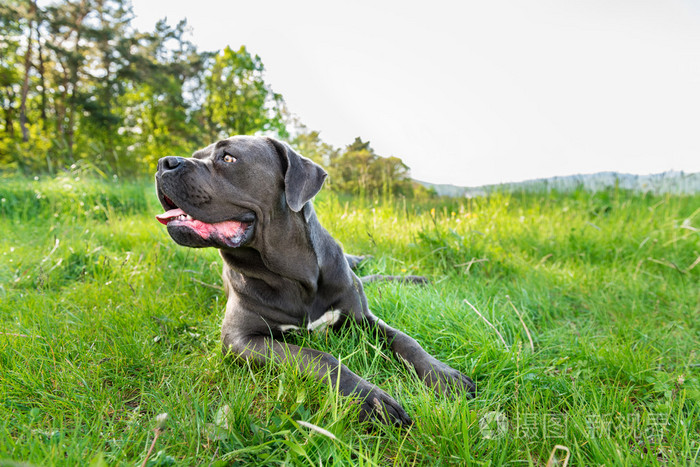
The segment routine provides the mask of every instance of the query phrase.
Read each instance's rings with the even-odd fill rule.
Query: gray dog
[[[337,387],[341,394],[359,397],[361,418],[403,425],[412,424],[411,420],[400,404],[384,391],[355,374],[327,353],[287,343],[283,337],[286,332],[300,329],[313,330],[330,326],[335,330],[350,320],[383,338],[398,357],[412,366],[426,384],[448,395],[461,391],[473,395],[476,387],[471,379],[428,354],[413,338],[389,326],[370,312],[360,279],[352,271],[349,265],[357,262],[357,257],[345,256],[341,248],[317,220],[311,200],[320,190],[327,174],[320,166],[294,152],[289,146],[272,138],[237,136],[213,144],[193,154],[192,158],[168,157],[160,159],[156,176],[157,195],[166,212],[157,217],[177,244],[192,247],[217,247],[224,261],[223,279],[228,301],[222,327],[223,349],[253,363],[262,364],[276,360],[292,363]]]

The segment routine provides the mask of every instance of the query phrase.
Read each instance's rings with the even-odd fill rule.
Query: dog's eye
[[[234,157],[228,154],[225,154],[223,157],[224,162],[231,163],[233,163],[237,161],[238,160]]]

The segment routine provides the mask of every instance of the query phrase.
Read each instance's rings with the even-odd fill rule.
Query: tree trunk
[[[31,60],[33,44],[34,21],[33,19],[36,14],[36,6],[33,2],[30,12],[30,18],[27,44],[27,48],[24,60],[24,74],[21,92],[20,111],[20,117],[19,119],[23,142],[27,142],[29,139],[29,134],[27,128],[26,104],[29,87],[29,76],[32,66],[32,62]]]
[[[68,96],[68,107],[67,111],[68,117],[68,124],[66,132],[66,139],[69,158],[73,159],[73,152],[76,114],[78,102],[77,97],[79,81],[80,61],[70,57],[67,61],[69,74],[70,92]],[[82,30],[82,23],[89,12],[86,1],[84,0],[80,3],[81,10],[79,15],[76,19],[75,31],[76,35],[73,53],[80,55],[82,54],[81,46]]]
[[[13,114],[14,112],[13,106],[14,96],[11,86],[6,86],[6,91],[8,104],[6,108],[4,108],[5,126],[5,130],[10,138],[14,139],[15,134]]]
[[[37,41],[39,61],[39,65],[38,70],[40,82],[41,90],[41,107],[40,112],[42,124],[42,128],[46,128],[46,108],[47,104],[46,99],[45,69],[45,64],[43,54],[40,34],[39,29],[37,23]]]
[[[57,132],[61,137],[64,142],[66,138],[65,129],[65,119],[67,103],[67,97],[68,81],[67,72],[64,65],[61,61],[62,71],[62,83],[63,89],[61,92],[61,99],[57,100],[55,105],[56,109],[56,118]]]

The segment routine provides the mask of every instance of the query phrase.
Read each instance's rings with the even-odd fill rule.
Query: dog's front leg
[[[360,322],[366,329],[381,336],[387,343],[393,352],[403,361],[413,367],[423,382],[430,387],[449,396],[453,396],[457,393],[463,392],[473,397],[476,391],[476,386],[470,378],[437,359],[424,350],[415,339],[402,332],[391,327],[367,311]]]
[[[278,341],[271,337],[259,336],[243,336],[233,337],[229,335],[224,335],[224,353],[231,351],[238,357],[257,365],[264,365],[274,361],[283,363],[296,365],[300,370],[312,373],[317,380],[330,383],[333,388],[337,387],[340,393],[345,396],[357,396],[360,402],[360,419],[369,420],[404,426],[412,425],[412,421],[401,405],[384,391],[363,379],[338,362],[336,358],[324,352]]]

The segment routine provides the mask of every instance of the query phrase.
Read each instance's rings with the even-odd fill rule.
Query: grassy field
[[[299,336],[296,342],[330,352],[360,375],[383,387],[401,403],[416,422],[409,431],[359,424],[353,403],[291,368],[252,369],[220,357],[219,332],[225,298],[219,288],[221,264],[216,251],[187,249],[174,244],[153,217],[160,212],[150,183],[92,179],[76,173],[54,178],[0,180],[0,465],[140,465],[148,456],[148,465],[545,465],[557,444],[570,450],[570,465],[695,465],[700,459],[700,197],[649,196],[624,192],[496,195],[487,198],[412,205],[401,200],[384,204],[344,202],[325,192],[315,202],[321,221],[349,252],[375,255],[361,267],[363,273],[425,274],[433,280],[427,287],[386,283],[366,287],[371,310],[382,319],[415,337],[427,350],[477,380],[478,398],[449,400],[433,395],[376,341],[355,330]],[[169,414],[157,430],[157,415]]]

